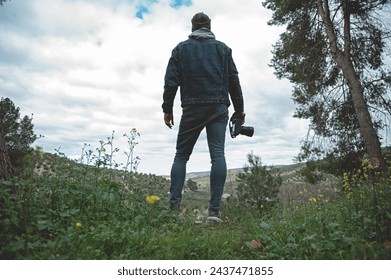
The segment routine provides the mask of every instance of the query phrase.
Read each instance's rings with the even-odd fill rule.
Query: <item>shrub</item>
[[[238,173],[237,199],[239,206],[247,208],[258,214],[268,213],[278,202],[278,197],[277,199],[279,188],[282,183],[282,179],[277,171],[262,165],[260,157],[250,153],[248,156],[249,172]]]
[[[198,187],[197,182],[196,182],[193,180],[189,178],[186,182],[186,186],[189,190],[193,191],[197,191]]]

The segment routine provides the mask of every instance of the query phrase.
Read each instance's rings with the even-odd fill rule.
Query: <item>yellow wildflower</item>
[[[81,228],[82,226],[83,225],[79,222],[76,222],[75,225],[77,228]]]
[[[148,204],[154,204],[159,201],[160,201],[160,197],[156,195],[150,195],[146,197],[146,200]]]

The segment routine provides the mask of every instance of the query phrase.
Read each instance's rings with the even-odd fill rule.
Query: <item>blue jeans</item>
[[[227,173],[227,169],[224,150],[225,148],[225,137],[228,120],[228,107],[224,104],[217,104],[207,105],[203,104],[184,108],[179,127],[179,131],[177,137],[176,152],[171,171],[170,203],[172,206],[177,205],[181,202],[182,196],[182,190],[184,186],[186,174],[186,165],[192,153],[195,144],[202,130],[206,128],[208,146],[211,160],[210,187],[211,196],[209,204],[209,209],[214,210],[220,210],[221,200]]]

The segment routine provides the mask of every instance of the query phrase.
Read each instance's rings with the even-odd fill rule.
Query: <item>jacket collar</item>
[[[215,39],[215,35],[207,28],[203,27],[201,28],[196,30],[189,35],[189,38],[194,39],[200,40],[201,39]]]

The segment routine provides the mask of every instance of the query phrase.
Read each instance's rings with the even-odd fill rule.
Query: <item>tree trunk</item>
[[[360,129],[361,135],[363,139],[371,164],[376,167],[385,167],[385,161],[382,154],[380,140],[374,128],[367,104],[364,97],[364,90],[360,80],[355,70],[350,57],[350,15],[347,10],[349,3],[345,0],[343,1],[344,19],[344,52],[339,48],[337,42],[337,38],[330,15],[329,3],[328,0],[317,0],[318,10],[322,18],[327,33],[332,55],[338,66],[342,71],[351,91],[353,104]]]
[[[3,131],[1,125],[0,126],[0,179],[7,180],[11,179],[12,173],[12,167],[8,152],[6,146]]]
[[[346,79],[351,90],[353,104],[360,129],[361,135],[363,139],[368,155],[371,164],[376,167],[385,167],[385,161],[382,154],[380,141],[378,136],[374,128],[367,104],[364,98],[364,91],[361,82],[355,73],[351,61],[346,61],[344,64],[347,69],[343,70],[344,76]]]

